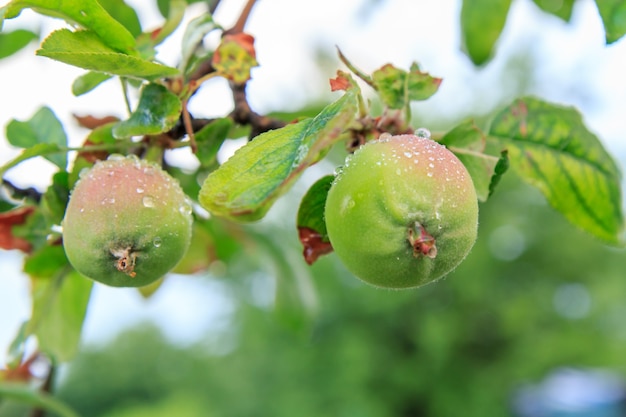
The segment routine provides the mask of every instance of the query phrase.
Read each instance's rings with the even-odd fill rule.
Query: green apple
[[[396,289],[417,287],[434,281],[448,274],[466,257],[476,240],[478,220],[478,205],[476,192],[469,173],[457,157],[444,146],[428,138],[412,135],[396,135],[383,134],[378,140],[367,143],[347,158],[345,164],[330,188],[325,207],[325,220],[330,241],[337,255],[352,273],[373,286]]]
[[[83,275],[96,281],[115,287],[138,287],[150,284],[173,269],[187,251],[191,237],[192,217],[190,204],[177,181],[155,164],[132,157],[114,156],[105,161],[99,161],[87,172],[82,174],[72,191],[63,222],[63,244],[68,259],[74,268]]]

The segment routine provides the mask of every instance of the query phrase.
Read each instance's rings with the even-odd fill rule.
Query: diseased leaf
[[[263,217],[277,198],[285,193],[306,168],[320,160],[341,137],[355,117],[360,93],[355,83],[340,99],[325,107],[315,118],[305,120],[274,130],[263,133],[238,151],[219,168],[211,173],[204,182],[199,197],[200,204],[214,214],[241,221],[254,221]]]
[[[34,114],[32,118],[26,121],[11,120],[6,128],[6,135],[9,143],[16,147],[25,148],[29,148],[35,145],[43,143],[57,145],[59,148],[67,146],[67,138],[63,126],[51,109],[47,107],[42,107]],[[45,154],[45,158],[64,170],[67,165],[67,156],[64,152],[54,154]]]
[[[486,141],[484,133],[475,125],[473,121],[469,120],[459,125],[444,135],[440,142],[444,145],[457,156],[467,169],[471,176],[479,201],[485,201],[488,199],[490,192],[490,186],[499,158],[484,153]]]
[[[604,25],[605,31],[606,43],[609,44],[614,43],[626,34],[626,3],[622,0],[595,0],[598,8]]]
[[[475,65],[481,65],[486,63],[491,57],[494,46],[500,35],[505,24],[510,6],[512,0],[463,0],[461,11],[461,28],[463,47],[465,51]]]
[[[374,72],[371,79],[381,98],[386,105],[393,109],[407,108],[411,101],[425,100],[432,96],[438,89],[443,79],[434,77],[426,73],[421,71],[417,63],[412,63],[409,73],[390,64],[387,64]]]
[[[30,31],[23,29],[18,29],[11,32],[4,32],[0,33],[0,59],[5,58],[12,55],[25,47],[34,40],[38,39],[39,35]]]
[[[85,94],[91,91],[104,82],[113,77],[109,74],[95,71],[90,71],[75,79],[72,85],[72,91],[73,95],[78,96]]]
[[[575,0],[562,0],[558,1],[550,0],[534,0],[535,4],[544,11],[548,13],[552,14],[560,18],[566,22],[569,22],[572,14],[573,7],[575,3]]]
[[[116,75],[134,78],[150,80],[178,75],[179,73],[177,69],[160,64],[137,57],[118,52],[103,43],[95,32],[84,30],[73,32],[67,29],[61,29],[52,33],[45,39],[36,55],[44,56],[71,65],[90,70]]]
[[[224,77],[236,83],[241,84],[250,79],[250,73],[252,68],[258,66],[254,46],[254,39],[251,35],[244,33],[240,33],[233,35],[226,35],[213,55],[212,64],[215,69]]]
[[[128,119],[117,123],[113,128],[113,135],[118,138],[124,138],[134,136],[157,134],[170,130],[176,123],[179,119],[182,109],[182,104],[179,98],[162,85],[149,83],[143,88],[138,106]]]
[[[334,180],[334,175],[329,175],[321,178],[311,186],[303,198],[300,204],[297,216],[297,227],[300,241],[303,245],[304,249],[303,253],[305,261],[310,265],[312,264],[322,255],[332,252],[332,246],[329,241],[324,218],[324,212],[327,194]]]
[[[85,28],[94,32],[103,44],[114,50],[129,54],[135,53],[135,40],[132,34],[119,22],[106,12],[97,0],[14,0],[6,6],[5,18],[10,19],[20,14],[23,9],[30,8],[39,13],[53,17],[61,18],[72,24],[76,23]]]
[[[491,139],[500,142],[501,148],[507,150],[511,166],[524,180],[540,189],[551,205],[576,226],[611,244],[619,244],[623,225],[621,186],[621,176],[618,166],[596,136],[587,129],[577,109],[547,103],[535,98],[528,97],[516,100],[513,104],[499,112],[494,120],[489,133]]]

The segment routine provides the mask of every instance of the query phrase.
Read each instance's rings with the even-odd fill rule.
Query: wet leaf
[[[117,51],[103,43],[96,33],[88,30],[84,30],[73,32],[67,29],[61,29],[52,33],[45,39],[36,55],[44,56],[71,65],[86,69],[109,74],[141,79],[151,80],[179,75],[177,69],[138,57],[125,54]]]
[[[46,107],[42,107],[34,114],[32,118],[26,121],[11,120],[6,128],[6,135],[8,140],[11,145],[22,148],[30,148],[36,145],[45,143],[55,145],[59,148],[67,146],[67,138],[62,124],[50,108]],[[40,154],[63,170],[67,167],[67,155],[63,153],[46,154]]]
[[[503,149],[507,150],[511,166],[524,180],[541,190],[550,204],[576,226],[611,244],[619,244],[623,226],[621,187],[621,173],[615,162],[597,137],[586,128],[579,112],[573,108],[547,103],[535,98],[520,98],[496,115],[489,133],[491,139],[497,141]]]
[[[300,204],[297,216],[297,227],[300,241],[304,248],[303,254],[306,262],[311,265],[322,255],[332,252],[332,246],[329,241],[324,218],[324,212],[327,195],[335,176],[329,175],[320,179],[311,186],[303,198]]]
[[[94,32],[103,44],[114,50],[129,54],[133,54],[135,47],[135,40],[133,35],[119,22],[108,13],[97,0],[14,0],[6,6],[5,18],[10,19],[20,14],[23,9],[30,8],[37,12],[48,16],[65,19],[70,25],[75,23]]]
[[[463,47],[465,51],[475,65],[481,65],[486,63],[492,56],[494,45],[500,36],[505,24],[510,6],[512,0],[463,0],[461,11],[461,28]]]
[[[182,109],[182,105],[180,99],[160,84],[152,84],[148,84],[143,88],[138,106],[128,119],[117,123],[113,128],[113,135],[118,138],[124,138],[134,136],[158,134],[170,130],[176,123],[179,119]]]
[[[285,193],[306,168],[319,161],[342,136],[355,117],[360,92],[354,83],[352,88],[339,99],[326,107],[316,117],[287,125],[282,128],[263,133],[240,149],[222,165],[208,176],[203,185],[199,197],[200,204],[213,214],[241,221],[255,221],[263,217],[277,198]]]
[[[23,29],[18,29],[11,32],[4,32],[0,33],[0,59],[5,58],[12,55],[25,47],[33,41],[38,39],[39,35],[33,32]]]

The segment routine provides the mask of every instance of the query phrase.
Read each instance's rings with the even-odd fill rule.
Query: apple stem
[[[434,237],[428,233],[424,226],[418,222],[416,222],[408,227],[408,240],[412,247],[414,258],[423,255],[429,258],[435,258],[437,254],[436,242]]]
[[[116,259],[116,268],[117,270],[126,274],[133,278],[136,276],[136,272],[134,272],[134,267],[136,263],[137,253],[133,251],[132,247],[127,247],[119,249],[112,249],[111,253]]]

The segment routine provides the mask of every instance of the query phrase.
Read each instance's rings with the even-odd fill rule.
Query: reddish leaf
[[[346,90],[351,86],[351,82],[346,76],[346,74],[339,72],[336,78],[330,80],[331,91],[335,91]]]
[[[88,129],[92,130],[96,128],[104,125],[110,123],[119,121],[119,118],[112,116],[107,116],[100,118],[91,115],[81,116],[74,114],[73,116],[77,121],[79,125]]]
[[[17,249],[27,253],[31,252],[32,246],[28,241],[22,238],[17,237],[12,234],[12,227],[15,225],[20,225],[25,223],[28,216],[34,212],[34,207],[30,206],[26,206],[7,211],[9,212],[0,213],[0,248],[7,250]]]
[[[321,256],[332,252],[333,250],[331,243],[323,240],[323,236],[312,229],[305,227],[299,227],[299,238],[304,247],[303,254],[306,262],[311,265]]]

